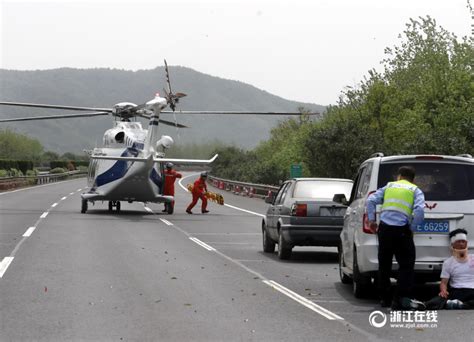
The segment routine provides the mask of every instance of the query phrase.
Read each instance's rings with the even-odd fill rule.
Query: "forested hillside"
[[[73,69],[67,68],[39,71],[26,71],[0,70],[0,101],[32,102],[75,106],[110,107],[119,102],[131,102],[139,104],[152,99],[157,91],[161,93],[165,83],[164,67],[151,70],[130,71],[113,69]],[[211,76],[184,67],[170,66],[170,73],[173,90],[185,93],[189,95],[181,100],[178,109],[187,110],[245,110],[268,111],[296,111],[301,107],[320,112],[325,110],[323,106],[286,100],[244,83]],[[281,118],[276,117],[238,116],[221,116],[217,115],[199,116],[182,115],[178,113],[175,120],[192,128],[178,130],[173,127],[163,127],[163,134],[171,135],[176,141],[176,145],[209,143],[217,140],[227,144],[234,144],[243,148],[255,147],[261,140],[268,139],[270,130]],[[112,118],[108,117],[87,118],[2,124],[1,128],[9,128],[39,140],[45,149],[60,153],[69,152],[78,152],[85,148],[100,146],[104,131],[112,126]],[[37,115],[60,114],[54,110],[44,110],[1,106],[0,111],[0,118],[18,117]],[[163,119],[174,121],[173,115],[163,115]]]
[[[386,155],[405,154],[474,154],[474,75],[473,71],[474,51],[472,39],[460,39],[437,25],[431,17],[410,21],[401,37],[401,45],[386,49],[383,72],[369,71],[369,75],[358,86],[343,92],[339,104],[330,107],[322,120],[317,122],[290,120],[273,129],[270,139],[262,143],[255,150],[247,151],[236,148],[219,148],[220,158],[214,163],[214,172],[221,177],[259,183],[275,184],[289,177],[290,165],[294,163],[302,163],[304,176],[352,178],[361,162],[375,152],[382,152]]]

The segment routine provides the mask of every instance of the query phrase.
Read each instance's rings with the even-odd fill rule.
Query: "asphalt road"
[[[90,205],[87,214],[80,214],[80,193],[84,191],[85,178],[0,194],[0,341],[65,341],[69,340],[122,341],[276,341],[458,340],[469,341],[473,332],[474,311],[436,311],[436,326],[421,328],[391,327],[389,323],[380,328],[369,325],[369,315],[378,309],[390,319],[390,311],[379,307],[375,297],[363,300],[353,298],[350,286],[340,284],[337,267],[337,253],[335,248],[295,248],[291,260],[281,262],[275,255],[263,253],[261,246],[261,215],[265,213],[266,205],[262,200],[246,198],[223,192],[227,205],[209,204],[209,214],[201,214],[198,206],[192,215],[185,214],[185,208],[192,197],[176,184],[176,207],[173,216],[162,213],[163,205],[136,203],[122,203],[122,213],[108,213],[106,202]],[[435,284],[417,287],[417,298],[427,299],[437,292]],[[191,183],[195,176],[187,176],[182,184]]]

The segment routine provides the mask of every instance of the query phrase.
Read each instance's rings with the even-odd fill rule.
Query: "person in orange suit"
[[[170,162],[168,162],[165,167],[164,176],[164,184],[163,195],[165,195],[174,196],[175,192],[174,188],[174,184],[177,178],[182,178],[182,174],[176,172],[173,168],[174,165]],[[165,208],[163,212],[173,213],[175,201],[174,200],[170,203],[165,203]]]
[[[207,198],[204,196],[207,191],[206,181],[207,177],[207,172],[203,172],[200,176],[194,183],[192,193],[192,201],[187,208],[186,211],[188,214],[192,214],[192,209],[197,203],[200,198],[202,202],[201,211],[204,214],[209,212],[207,209]]]

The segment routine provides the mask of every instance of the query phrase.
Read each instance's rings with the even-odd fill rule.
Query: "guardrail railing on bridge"
[[[7,190],[12,189],[23,186],[45,184],[59,181],[71,178],[82,177],[87,175],[87,171],[80,171],[76,170],[62,173],[54,174],[41,174],[33,176],[26,176],[6,177],[0,178],[0,190]]]
[[[244,196],[260,198],[273,197],[276,193],[280,187],[275,186],[258,184],[241,182],[210,176],[208,178],[210,183],[215,187],[219,189],[229,191],[235,194]]]

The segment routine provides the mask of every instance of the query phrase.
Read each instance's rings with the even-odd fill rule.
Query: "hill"
[[[119,102],[143,103],[153,98],[156,91],[162,92],[165,82],[165,74],[163,66],[150,70],[131,71],[114,69],[80,69],[64,68],[49,70],[21,71],[0,69],[0,101],[28,102],[76,106],[110,107]],[[184,67],[169,67],[173,90],[185,93],[189,95],[181,100],[178,109],[185,110],[244,110],[267,111],[297,111],[298,107],[303,107],[313,111],[322,112],[325,108],[320,105],[290,101],[244,83],[215,77]],[[171,135],[177,144],[209,142],[216,140],[246,148],[251,148],[269,137],[269,132],[282,117],[240,116],[221,116],[217,115],[193,116],[176,113],[176,120],[192,128],[176,130],[176,128],[163,126],[163,134]],[[0,128],[5,127],[38,139],[46,149],[60,153],[69,152],[79,152],[86,148],[91,148],[101,145],[103,132],[112,126],[111,117],[99,117],[95,118],[79,118],[63,120],[52,120],[3,124]],[[4,118],[69,113],[61,111],[1,106],[0,111],[0,118]],[[163,119],[174,121],[173,115],[162,115]]]

